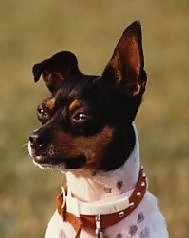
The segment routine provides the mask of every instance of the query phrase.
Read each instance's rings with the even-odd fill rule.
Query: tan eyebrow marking
[[[73,111],[80,107],[81,105],[81,101],[78,99],[76,99],[72,101],[69,106],[69,111]]]
[[[52,110],[54,108],[55,104],[55,97],[54,97],[52,98],[51,98],[45,102],[45,106],[49,109]]]

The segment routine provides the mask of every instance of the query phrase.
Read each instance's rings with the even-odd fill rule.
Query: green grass
[[[34,84],[32,80],[31,68],[33,64],[49,56],[57,51],[65,49],[71,50],[78,55],[80,67],[85,73],[100,74],[111,55],[117,41],[125,27],[133,21],[137,19],[141,20],[143,31],[143,42],[146,67],[148,74],[148,84],[145,96],[137,120],[140,136],[141,158],[149,178],[149,187],[159,198],[161,208],[168,222],[171,237],[178,238],[185,238],[189,237],[188,189],[189,185],[188,134],[189,130],[188,55],[189,48],[188,7],[188,2],[184,0],[180,1],[152,1],[148,0],[140,1],[109,1],[101,0],[93,1],[85,0],[81,1],[67,0],[15,1],[11,0],[7,1],[0,0],[0,43],[1,47],[0,54],[1,87],[0,100],[0,209],[0,238],[43,237],[46,224],[55,207],[55,198],[63,179],[60,173],[56,171],[41,171],[33,165],[27,153],[27,139],[31,131],[39,126],[35,114],[35,109],[41,99],[49,95],[42,82]]]

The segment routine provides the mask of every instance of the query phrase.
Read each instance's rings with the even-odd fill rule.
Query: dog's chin
[[[76,157],[68,158],[51,158],[45,157],[38,155],[40,156],[32,156],[33,162],[36,165],[40,168],[43,169],[57,169],[64,170],[75,169],[79,169],[83,167],[84,167],[86,161],[85,157],[81,155]]]
[[[63,163],[59,164],[61,163],[55,163],[57,164],[51,163],[52,162],[46,160],[43,156],[32,156],[33,163],[41,169],[65,169],[65,164]]]

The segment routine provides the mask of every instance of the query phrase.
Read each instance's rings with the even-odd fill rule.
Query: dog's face
[[[52,96],[41,103],[37,110],[38,119],[42,122],[42,127],[34,131],[30,137],[28,145],[29,153],[35,163],[42,168],[52,168],[69,169],[88,168],[109,170],[119,168],[128,157],[135,145],[135,136],[132,123],[137,113],[145,87],[146,81],[146,75],[143,69],[143,57],[141,41],[141,30],[139,22],[135,22],[125,30],[115,50],[111,59],[105,68],[101,76],[88,76],[80,72],[76,57],[71,52],[65,51],[58,53],[52,57],[38,64],[34,65],[33,72],[35,81],[39,81],[41,74]]]

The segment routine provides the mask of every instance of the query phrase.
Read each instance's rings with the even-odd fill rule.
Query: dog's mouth
[[[33,163],[41,168],[47,168],[66,169],[78,169],[84,166],[86,162],[86,160],[85,156],[81,154],[76,156],[70,156],[70,157],[58,155],[49,154],[45,152],[39,152],[37,153],[30,145],[30,143],[28,143],[28,148],[29,154],[33,161]]]
[[[37,156],[33,157],[33,160],[34,164],[35,164],[41,168],[48,168],[65,169],[78,169],[82,167],[85,163],[85,157],[81,155],[80,156],[68,158],[50,158],[42,156]]]
[[[33,158],[33,162],[40,167],[45,168],[49,168],[66,169],[77,169],[82,167],[85,163],[85,157],[81,155],[80,156],[68,158],[46,158],[42,156],[37,156]]]

